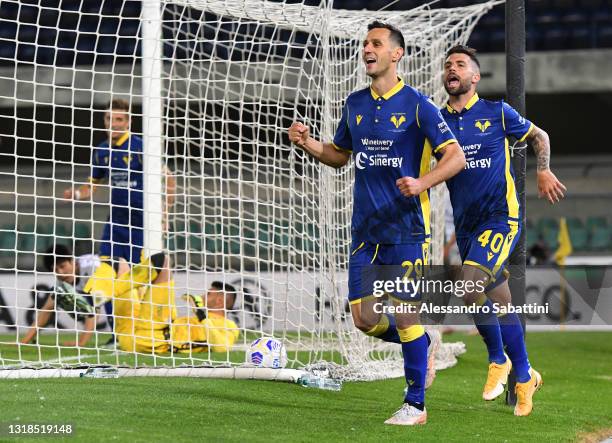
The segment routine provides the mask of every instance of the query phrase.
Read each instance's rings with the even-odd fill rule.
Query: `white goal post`
[[[244,351],[255,338],[270,335],[286,343],[290,369],[324,368],[344,380],[369,380],[402,375],[400,347],[367,338],[353,327],[346,299],[353,173],[351,165],[338,170],[323,166],[289,144],[285,130],[294,119],[308,124],[314,137],[331,141],[346,95],[369,84],[361,60],[361,44],[368,23],[377,19],[393,24],[403,31],[408,49],[399,69],[406,83],[430,95],[438,105],[445,99],[441,76],[445,52],[454,45],[466,43],[475,24],[499,0],[451,9],[435,9],[427,5],[409,11],[352,11],[332,9],[331,0],[315,6],[292,2],[257,0],[207,0],[112,2],[71,10],[9,0],[0,0],[0,11],[17,10],[16,40],[29,28],[34,40],[17,46],[34,48],[26,62],[0,54],[0,105],[15,129],[2,136],[11,143],[0,164],[0,213],[2,218],[0,250],[0,314],[0,377],[67,376],[72,368],[101,365],[119,366],[125,375],[169,375],[226,374],[255,377],[257,372],[244,367]],[[227,314],[240,331],[235,346],[220,352],[166,353],[125,352],[103,346],[110,333],[103,310],[97,313],[96,333],[87,345],[77,348],[64,344],[84,326],[61,311],[37,334],[38,342],[19,343],[36,312],[35,300],[53,291],[53,275],[41,267],[40,256],[52,242],[65,242],[77,253],[95,253],[109,209],[108,187],[91,202],[71,202],[62,197],[63,188],[87,183],[90,175],[90,150],[104,139],[98,115],[112,98],[126,98],[133,104],[133,132],[143,134],[145,251],[169,251],[177,293],[164,305],[187,317],[191,312],[181,294],[202,294],[215,279],[238,287],[238,298]],[[444,210],[439,188],[432,190],[432,262],[442,262]],[[462,344],[444,344],[438,366],[451,366]],[[164,185],[166,172],[177,181],[173,204],[165,204]],[[287,372],[281,377],[293,381],[295,373]],[[279,378],[266,371],[263,378]],[[0,26],[9,22],[0,14]]]

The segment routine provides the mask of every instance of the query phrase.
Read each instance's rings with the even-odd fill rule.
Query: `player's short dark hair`
[[[392,25],[381,21],[376,20],[368,24],[367,30],[370,31],[373,29],[377,29],[381,28],[386,29],[390,31],[390,39],[405,51],[405,42],[404,37],[402,33],[399,29]]]
[[[237,291],[235,287],[231,284],[219,281],[213,281],[210,286],[215,289],[224,292],[226,299],[226,309],[232,309],[236,300],[237,296]]]
[[[115,98],[110,101],[108,105],[108,110],[115,110],[124,111],[128,113],[130,112],[130,104],[128,100],[119,98]]]
[[[465,45],[456,45],[447,51],[446,58],[453,54],[464,54],[469,56],[469,57],[478,67],[480,70],[480,63],[476,55],[477,51],[475,49]]]
[[[43,257],[43,262],[44,268],[48,271],[54,271],[55,267],[60,264],[75,259],[70,248],[65,245],[61,244],[55,244],[47,249]]]

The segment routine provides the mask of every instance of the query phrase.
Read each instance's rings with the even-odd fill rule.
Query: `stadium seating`
[[[88,224],[84,223],[76,223],[74,226],[73,237],[75,241],[74,249],[75,255],[80,255],[86,253],[91,253],[92,249],[92,236],[90,228]]]
[[[591,237],[589,246],[592,250],[597,251],[602,251],[607,250],[609,251],[612,246],[612,231],[611,227],[595,226],[591,232]]]
[[[133,63],[133,53],[140,54],[140,49],[136,38],[139,30],[140,1],[106,2],[92,0],[87,2],[69,1],[41,2],[48,7],[43,11],[36,5],[20,5],[16,2],[3,1],[0,5],[0,64],[9,64],[13,61],[68,65],[77,64]],[[612,48],[612,3],[608,0],[527,0],[527,50],[548,50],[598,48]],[[484,16],[474,31],[469,43],[483,52],[499,52],[505,50],[504,5],[500,5]],[[335,0],[335,8],[359,10],[364,9],[375,10],[386,5],[388,0]],[[180,58],[189,57],[194,53],[193,42],[183,40],[179,43],[165,43],[164,54]],[[393,10],[414,8],[424,2],[416,0],[401,0],[388,8]],[[446,0],[439,2],[440,7],[455,7],[473,4],[467,0]],[[213,29],[194,29],[184,30],[192,37],[196,32],[202,37],[212,38]],[[239,51],[232,54],[217,45],[217,56],[221,58],[240,57]],[[118,47],[118,60],[102,55],[112,53]],[[231,24],[229,28],[221,30],[220,35],[232,35]],[[121,14],[121,20],[103,15]],[[202,48],[198,48],[199,53],[206,48],[206,42],[202,42]],[[278,47],[279,56],[287,47]],[[58,22],[64,31],[57,33]],[[56,40],[59,50],[53,50]]]
[[[532,227],[527,227],[526,232],[526,248],[528,249],[534,245],[539,239],[539,235],[538,230]]]
[[[92,249],[92,236],[89,223],[76,223],[74,227],[58,223],[54,228],[53,223],[40,222],[36,225],[30,223],[20,226],[16,230],[14,225],[6,224],[0,227],[0,267],[5,269],[17,267],[22,270],[33,269],[37,266],[36,260],[38,255],[44,252],[55,243],[61,243],[73,246],[76,255],[91,253]],[[19,257],[16,256],[15,250],[19,250]]]
[[[586,225],[589,230],[591,230],[596,227],[604,227],[609,226],[605,217],[589,217],[587,220]]]
[[[273,235],[273,239],[272,241],[274,245],[279,246],[285,247],[289,245],[289,226],[287,225],[282,225],[279,230],[274,232]]]
[[[71,241],[72,233],[68,230],[67,226],[61,223],[57,223],[55,227],[55,236],[56,242],[61,243],[70,243]]]
[[[256,221],[246,220],[243,223],[242,235],[242,239],[243,257],[253,257],[257,256],[256,241],[257,243],[257,232]]]
[[[579,253],[596,253],[610,251],[612,248],[612,228],[608,223],[606,217],[598,216],[588,217],[586,221],[577,217],[571,217],[567,218],[567,224],[574,252]],[[542,238],[551,251],[554,251],[558,245],[558,239],[557,241],[559,227],[557,219],[549,217],[542,217],[534,224],[532,220],[528,220],[526,228],[526,244],[528,248]]]
[[[0,268],[10,269],[15,267],[17,242],[17,233],[16,233],[13,225],[4,225],[1,227],[0,244]]]
[[[188,242],[188,250],[195,252],[202,252],[205,248],[205,244],[203,240],[202,231],[202,226],[194,220],[189,223]]]
[[[612,250],[612,228],[605,217],[591,217],[587,219],[586,226],[590,233],[589,249],[596,251]]]
[[[38,223],[36,227],[36,252],[43,252],[47,250],[50,246],[54,244],[53,224],[45,223]]]
[[[537,225],[538,230],[541,234],[547,231],[555,231],[555,233],[558,229],[559,224],[557,219],[549,217],[543,217],[538,220]]]
[[[205,240],[206,244],[206,251],[210,253],[215,253],[221,250],[222,246],[221,236],[222,234],[222,225],[219,223],[206,223],[204,227]]]
[[[318,247],[314,239],[318,237],[317,227],[310,223],[298,223],[292,228],[287,224],[279,227],[273,232],[269,231],[269,224],[246,219],[240,228],[237,224],[228,224],[209,222],[202,227],[196,222],[191,222],[187,232],[183,223],[172,226],[168,237],[168,246],[171,251],[183,251],[187,246],[190,251],[200,253],[205,251],[210,254],[218,254],[223,253],[246,257],[257,257],[266,258],[272,243],[278,246],[289,247],[290,229],[295,229],[299,233],[304,235],[296,235],[296,248],[303,249],[309,253],[318,253]]]
[[[578,252],[583,251],[588,248],[588,231],[584,225],[581,219],[574,217],[567,219],[568,229],[570,234],[570,238],[572,242],[572,246],[574,251]]]
[[[188,250],[193,252],[191,260],[200,259],[203,252],[212,256],[223,253],[238,256],[268,258],[271,245],[289,247],[290,229],[295,230],[296,243],[294,247],[309,254],[318,254],[318,244],[312,240],[318,237],[317,227],[313,223],[299,222],[290,227],[287,223],[270,232],[268,223],[246,220],[240,229],[236,224],[229,225],[218,222],[208,222],[202,226],[193,220],[188,226],[178,223],[172,226],[167,237],[167,245],[170,251],[177,252]],[[16,266],[20,269],[35,269],[37,255],[49,248],[55,242],[73,245],[75,254],[90,253],[93,249],[93,238],[90,224],[85,222],[69,223],[46,223],[40,222],[36,225],[30,223],[20,226],[16,231],[13,225],[7,224],[0,227],[0,268],[10,269]],[[573,217],[566,218],[574,252],[586,254],[593,253],[606,253],[612,249],[612,227],[605,216],[594,216],[584,219]],[[543,217],[535,221],[528,218],[526,225],[526,245],[528,249],[542,238],[552,253],[558,246],[559,219],[548,217]],[[16,257],[16,249],[20,253]]]

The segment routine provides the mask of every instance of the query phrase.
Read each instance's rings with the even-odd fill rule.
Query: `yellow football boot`
[[[482,396],[484,400],[491,401],[495,399],[504,392],[507,382],[509,373],[510,373],[512,366],[511,361],[506,354],[506,362],[502,364],[498,364],[493,362],[489,364],[488,376],[484,387]]]
[[[519,416],[526,416],[530,414],[533,408],[533,396],[537,390],[539,390],[543,383],[542,377],[537,371],[532,368],[530,371],[531,379],[524,383],[516,383],[515,390],[517,401],[514,411],[514,415]]]

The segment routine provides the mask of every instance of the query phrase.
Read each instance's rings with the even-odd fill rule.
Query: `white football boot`
[[[427,420],[427,414],[426,409],[422,411],[407,403],[404,403],[402,407],[392,415],[389,419],[384,422],[386,424],[407,426],[420,425],[426,424]]]

